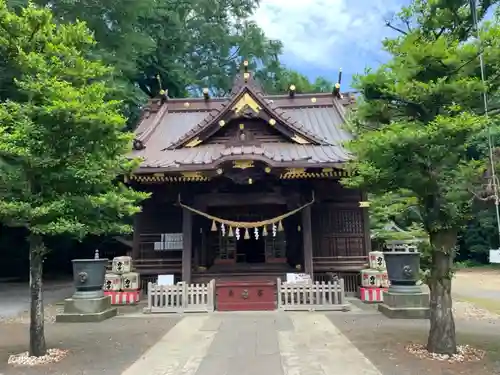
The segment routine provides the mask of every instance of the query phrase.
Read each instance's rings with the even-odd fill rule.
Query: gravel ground
[[[496,320],[461,318],[457,317],[456,324],[459,344],[469,345],[486,351],[486,358],[479,362],[451,363],[435,360],[421,359],[407,352],[405,346],[412,343],[425,343],[429,328],[427,320],[390,320],[375,312],[371,314],[346,315],[332,314],[327,314],[333,323],[357,346],[359,350],[375,364],[384,375],[487,375],[500,374],[500,329]]]
[[[68,323],[46,324],[46,339],[48,348],[57,348],[69,350],[68,356],[58,363],[34,367],[17,367],[6,364],[10,355],[21,353],[27,350],[29,329],[27,324],[12,321],[8,324],[0,324],[0,374],[5,375],[119,375],[148,349],[164,335],[179,321],[180,317],[174,316],[157,318],[115,318],[99,323],[74,324]]]
[[[500,323],[500,315],[493,313],[474,304],[467,301],[463,301],[458,299],[454,299],[453,303],[453,307],[454,315],[456,319],[461,319],[469,321],[474,320],[483,321],[493,323]]]

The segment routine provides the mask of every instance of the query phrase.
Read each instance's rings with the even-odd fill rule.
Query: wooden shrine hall
[[[274,280],[290,272],[304,272],[319,280],[331,273],[344,277],[348,291],[357,287],[359,271],[366,267],[370,243],[368,215],[363,192],[343,187],[338,180],[345,175],[344,166],[350,155],[341,145],[351,137],[342,127],[348,107],[355,98],[340,93],[340,83],[336,84],[332,93],[298,94],[293,84],[287,95],[266,95],[248,70],[246,61],[242,71],[236,78],[230,96],[221,98],[210,97],[206,88],[202,98],[172,99],[162,90],[162,97],[152,99],[143,114],[135,133],[133,156],[141,158],[142,164],[127,181],[136,188],[153,194],[144,202],[142,212],[134,218],[132,257],[143,275],[174,274],[177,281],[204,282],[212,279],[225,281]]]

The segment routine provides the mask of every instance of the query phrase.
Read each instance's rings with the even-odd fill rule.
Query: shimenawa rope
[[[178,202],[180,206],[190,211],[206,218],[213,221],[235,228],[257,228],[273,224],[278,223],[284,219],[293,215],[299,212],[308,206],[312,205],[315,202],[314,191],[312,193],[312,200],[309,202],[299,207],[298,208],[276,217],[261,221],[253,222],[241,222],[223,219],[209,214],[194,208],[182,203],[180,193],[178,197]]]

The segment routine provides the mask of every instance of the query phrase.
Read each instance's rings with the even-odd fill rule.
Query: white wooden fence
[[[341,277],[340,279],[326,282],[315,282],[287,283],[278,278],[277,285],[278,309],[286,311],[313,311],[315,310],[346,311],[350,310],[350,306],[345,299],[344,281]]]
[[[208,284],[189,284],[182,282],[175,285],[158,285],[150,282],[147,289],[148,305],[144,310],[145,313],[172,313],[195,312],[214,312],[215,280],[211,280]]]

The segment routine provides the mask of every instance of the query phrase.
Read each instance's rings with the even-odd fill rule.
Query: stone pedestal
[[[422,290],[422,288],[415,286],[412,290],[408,290],[405,292],[398,291],[391,288],[383,294],[383,303],[378,305],[378,310],[386,316],[390,318],[401,319],[428,319],[430,314],[429,305],[430,296],[428,292]]]
[[[99,322],[117,315],[117,309],[111,305],[111,298],[108,296],[101,296],[103,297],[91,298],[69,298],[65,300],[64,307],[64,312],[56,316],[56,322]]]

